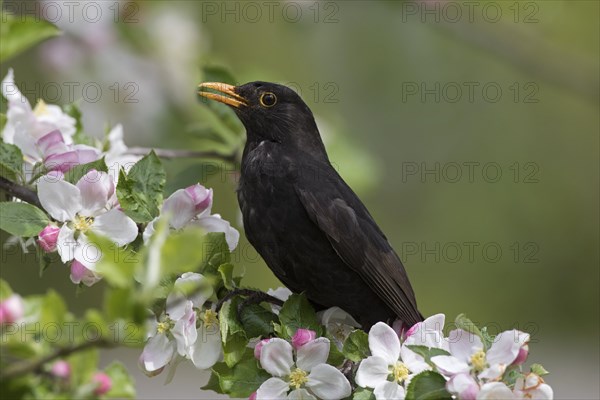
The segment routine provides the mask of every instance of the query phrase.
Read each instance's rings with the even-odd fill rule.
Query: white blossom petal
[[[282,377],[290,374],[293,363],[293,350],[291,344],[284,340],[279,338],[273,338],[263,345],[260,358],[260,363],[263,368],[273,376]]]
[[[401,348],[401,359],[411,372],[416,374],[426,370],[430,370],[431,368],[429,364],[427,364],[422,356],[417,354],[408,348],[406,344],[403,344]]]
[[[455,357],[468,364],[472,355],[479,351],[483,351],[484,347],[483,343],[478,336],[470,332],[461,329],[457,329],[450,332],[448,336],[450,353]]]
[[[293,390],[288,396],[287,399],[290,400],[317,400],[317,398],[311,394],[305,389],[295,389],[297,390]]]
[[[329,339],[321,337],[311,341],[303,345],[297,349],[297,357],[296,364],[301,369],[308,372],[312,370],[312,368],[320,364],[326,363],[330,349],[330,343]]]
[[[172,319],[179,319],[185,312],[185,301],[181,301],[188,298],[192,303],[193,307],[200,308],[213,293],[213,288],[209,281],[203,275],[196,273],[188,272],[183,274],[175,281],[173,289],[167,298],[167,304],[166,308],[168,313]]]
[[[508,366],[515,360],[519,352],[519,350],[522,344],[519,339],[523,339],[518,330],[509,330],[501,333],[497,335],[494,342],[486,354],[486,360],[490,365],[497,364]]]
[[[74,249],[74,258],[78,261],[82,263],[85,267],[95,272],[95,267],[97,262],[102,258],[102,253],[101,249],[99,245],[90,241],[88,237],[84,233],[80,233],[78,238],[76,247]]]
[[[504,383],[500,382],[491,382],[483,385],[477,396],[477,400],[501,400],[514,399],[515,397],[513,393]]]
[[[400,350],[401,346],[397,333],[389,326],[381,321],[371,327],[368,337],[369,347],[373,356],[381,357],[386,360],[388,366],[396,363],[400,356]]]
[[[431,357],[431,361],[435,364],[439,371],[442,374],[450,377],[457,374],[466,373],[470,371],[469,365],[463,361],[453,356],[440,355],[440,356]]]
[[[401,386],[395,382],[391,382],[383,382],[378,385],[373,392],[377,400],[405,400],[405,389]]]
[[[207,232],[221,232],[225,233],[225,238],[228,244],[229,250],[232,251],[236,248],[239,241],[240,234],[235,228],[231,227],[230,223],[222,218],[219,214],[214,214],[214,215],[203,217],[197,220],[192,221],[193,225],[199,226]]]
[[[464,373],[453,376],[448,382],[447,385],[447,389],[450,393],[457,394],[461,400],[475,400],[479,391],[479,385],[472,376],[468,373]]]
[[[197,338],[196,321],[196,313],[192,308],[192,303],[189,301],[183,302],[185,306],[185,313],[176,321],[174,326],[171,331],[176,342],[178,353],[183,356],[188,353],[188,348],[195,343]]]
[[[138,234],[138,229],[135,222],[123,212],[116,208],[96,217],[91,227],[93,231],[110,239],[119,246],[123,246],[130,243],[135,240]]]
[[[95,216],[104,210],[110,197],[112,196],[115,190],[114,183],[111,177],[105,172],[90,170],[84,176],[80,178],[76,185],[80,191],[82,199],[82,207],[81,214],[87,216]]]
[[[62,224],[64,225],[60,229],[59,234],[57,240],[57,251],[60,256],[63,263],[66,263],[71,260],[75,257],[75,249],[77,246],[77,242],[74,237],[75,231],[66,224]]]
[[[361,362],[356,373],[356,383],[362,387],[375,388],[378,384],[386,381],[390,373],[388,362],[383,358],[375,356],[370,356]]]
[[[46,175],[39,179],[37,186],[38,194],[42,207],[55,219],[62,222],[73,220],[78,212],[82,209],[82,199],[80,191],[75,185],[50,175]]]
[[[178,230],[182,228],[187,224],[195,217],[196,213],[194,200],[186,193],[185,189],[179,189],[169,196],[164,202],[161,210],[161,214],[170,216],[169,222],[171,227]]]
[[[175,353],[175,344],[168,339],[165,334],[157,334],[149,339],[145,346],[140,359],[145,370],[149,372],[155,371],[163,367],[169,363]]]
[[[289,385],[284,381],[278,378],[270,378],[261,384],[256,393],[256,400],[281,400],[285,398],[289,390]]]
[[[218,325],[207,325],[202,322],[197,331],[197,338],[195,342],[188,350],[189,356],[196,368],[201,369],[210,369],[221,357],[222,352],[220,331]]]
[[[348,397],[351,393],[351,385],[343,374],[336,368],[328,364],[321,364],[312,368],[311,372],[308,376],[308,381],[306,385],[318,398],[329,400],[336,400]]]

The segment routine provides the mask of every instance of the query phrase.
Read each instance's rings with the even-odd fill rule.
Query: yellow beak
[[[235,92],[235,86],[223,83],[213,82],[206,82],[199,85],[199,90],[198,94],[209,99],[215,100],[222,103],[238,108],[243,105],[244,106],[248,106],[246,99],[236,93]],[[216,93],[205,91],[207,89],[211,89],[216,91],[219,93]]]

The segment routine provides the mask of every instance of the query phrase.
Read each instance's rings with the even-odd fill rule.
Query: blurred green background
[[[202,150],[207,148],[207,110],[194,93],[197,84],[203,80],[202,66],[213,65],[228,67],[240,83],[255,80],[275,81],[295,87],[315,114],[334,163],[363,200],[405,263],[423,315],[444,312],[450,322],[461,311],[478,323],[490,325],[492,331],[518,328],[532,333],[532,360],[541,362],[552,374],[547,377],[558,398],[598,398],[599,270],[599,1],[551,1],[297,2],[104,1],[91,8],[80,2],[71,11],[60,2],[9,2],[20,11],[42,15],[64,30],[64,35],[49,40],[0,66],[2,76],[13,66],[17,84],[33,104],[39,98],[61,105],[79,99],[87,132],[99,137],[113,124],[123,122],[127,145]],[[56,265],[39,278],[35,256],[4,248],[1,275],[21,294],[41,292],[54,285],[67,294],[75,312],[99,302],[102,284],[77,296],[65,267]],[[198,181],[215,189],[215,210],[240,228],[233,168],[215,160],[183,159],[167,161],[169,192]],[[162,387],[162,377],[152,380],[137,374],[140,397],[199,397],[196,370],[181,371],[170,387]],[[244,238],[234,258],[246,272],[246,284],[264,289],[280,285]],[[106,358],[122,358],[135,370],[136,352],[108,352]],[[53,12],[53,4],[59,4],[60,16]]]

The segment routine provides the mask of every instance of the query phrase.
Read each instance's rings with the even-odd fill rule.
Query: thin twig
[[[264,292],[256,290],[248,289],[234,289],[228,293],[222,298],[217,302],[215,310],[217,313],[221,309],[224,303],[232,298],[237,295],[246,296],[250,298],[254,297],[258,302],[268,302],[275,305],[282,306],[284,302],[281,300]],[[248,305],[248,303],[245,304]]]
[[[40,208],[42,207],[36,192],[29,188],[11,181],[3,177],[0,177],[0,189],[4,191],[12,197],[15,197],[27,202]]]
[[[237,156],[235,151],[230,154],[224,154],[214,151],[201,151],[189,150],[167,149],[157,149],[141,147],[130,147],[127,151],[128,154],[135,155],[145,155],[153,150],[158,157],[166,159],[185,158],[214,158],[233,163],[237,161]]]
[[[31,373],[36,372],[40,372],[44,364],[59,358],[63,358],[75,353],[96,347],[103,348],[108,348],[116,346],[116,344],[103,340],[99,340],[95,341],[88,341],[77,344],[58,348],[53,352],[43,357],[34,360],[22,361],[11,365],[5,368],[0,375],[0,381],[3,381]]]

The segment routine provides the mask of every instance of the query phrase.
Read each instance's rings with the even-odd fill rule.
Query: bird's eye
[[[277,100],[277,98],[274,93],[268,92],[266,92],[261,95],[260,100],[261,105],[265,107],[271,107],[276,104]]]

